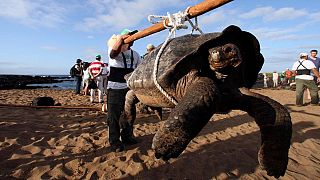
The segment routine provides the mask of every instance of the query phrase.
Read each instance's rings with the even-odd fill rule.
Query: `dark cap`
[[[81,63],[82,61],[82,60],[78,58],[76,61],[76,63]]]

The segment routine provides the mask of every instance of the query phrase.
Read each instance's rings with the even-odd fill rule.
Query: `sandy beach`
[[[139,114],[135,124],[134,132],[139,143],[131,146],[126,146],[125,151],[117,153],[111,151],[108,141],[108,131],[106,123],[106,113],[92,109],[61,109],[57,108],[45,109],[38,109],[26,107],[18,107],[0,106],[0,179],[15,178],[32,179],[178,179],[274,179],[259,168],[257,157],[260,141],[260,134],[259,129],[252,118],[242,111],[233,111],[225,115],[214,115],[197,137],[190,143],[185,151],[177,159],[172,159],[167,162],[156,159],[151,148],[152,138],[163,122],[159,121],[154,114]],[[320,106],[311,106],[295,107],[295,92],[290,90],[257,89],[253,91],[269,96],[287,107],[291,114],[293,126],[292,144],[290,149],[288,168],[285,175],[279,179],[320,179]],[[75,96],[71,90],[57,90],[36,89],[32,90],[0,90],[0,104],[29,105],[33,98],[40,96],[49,96],[53,98],[64,106],[94,107],[98,108],[102,105],[89,103],[89,98],[84,96]],[[168,110],[163,116],[168,117]]]

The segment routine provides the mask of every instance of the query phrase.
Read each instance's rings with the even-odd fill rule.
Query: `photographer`
[[[76,83],[75,95],[76,94],[80,94],[82,81],[83,70],[82,65],[83,61],[81,59],[77,59],[76,62],[76,64],[74,66],[74,76]]]

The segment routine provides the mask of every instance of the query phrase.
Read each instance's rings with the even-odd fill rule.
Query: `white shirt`
[[[112,67],[125,68],[125,66],[123,62],[123,58],[121,53],[116,57],[114,59],[110,58],[110,55],[112,48],[110,48],[108,49],[109,63],[109,67]],[[123,83],[110,81],[109,80],[107,89],[123,89],[127,88],[127,83]],[[134,70],[141,62],[141,58],[139,54],[136,51],[132,50],[133,52],[133,64],[132,66]],[[131,50],[128,50],[123,52],[126,59],[127,67],[128,68],[132,67],[131,66]]]
[[[86,80],[90,78],[89,69],[88,67],[87,69],[83,71],[83,80]]]
[[[296,71],[298,68],[298,70],[302,70],[306,68],[310,70],[316,68],[313,62],[309,60],[300,59],[300,60],[294,63],[292,67],[293,68],[291,69]],[[313,80],[313,76],[311,75],[296,75],[295,79],[309,80]],[[299,62],[302,62],[302,64],[301,66]],[[304,65],[305,67],[303,67]]]
[[[109,73],[109,67],[104,67],[106,66],[102,67],[102,73],[100,74],[104,75],[107,75],[108,77]]]
[[[276,80],[277,80],[279,76],[278,73],[274,72],[273,75],[273,79]]]

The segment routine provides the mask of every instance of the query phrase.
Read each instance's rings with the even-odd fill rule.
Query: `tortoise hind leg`
[[[208,78],[203,77],[194,82],[188,88],[183,98],[174,109],[173,109],[168,118],[163,125],[158,131],[154,137],[152,147],[155,151],[156,158],[161,158],[165,160],[172,158],[178,157],[183,151],[187,146],[190,141],[194,138],[211,118],[215,111],[215,107],[218,95],[217,89],[212,80]]]
[[[162,120],[162,108],[160,107],[150,107],[152,106],[148,107],[153,111],[160,121]]]
[[[126,139],[134,137],[133,134],[133,127],[136,117],[136,105],[139,101],[135,94],[133,90],[129,90],[126,95],[125,104],[122,122],[120,122],[121,126],[124,129],[121,131],[121,135],[122,139]]]
[[[240,102],[235,104],[239,105],[238,109],[245,111],[254,118],[260,129],[261,133],[261,145],[258,156],[259,163],[262,168],[266,170],[269,176],[273,176],[277,178],[284,175],[287,168],[288,160],[288,151],[289,151],[292,132],[292,127],[291,118],[289,113],[287,109],[279,103],[265,96],[255,93],[251,92],[247,89],[244,88],[239,91],[244,95],[240,97]]]

